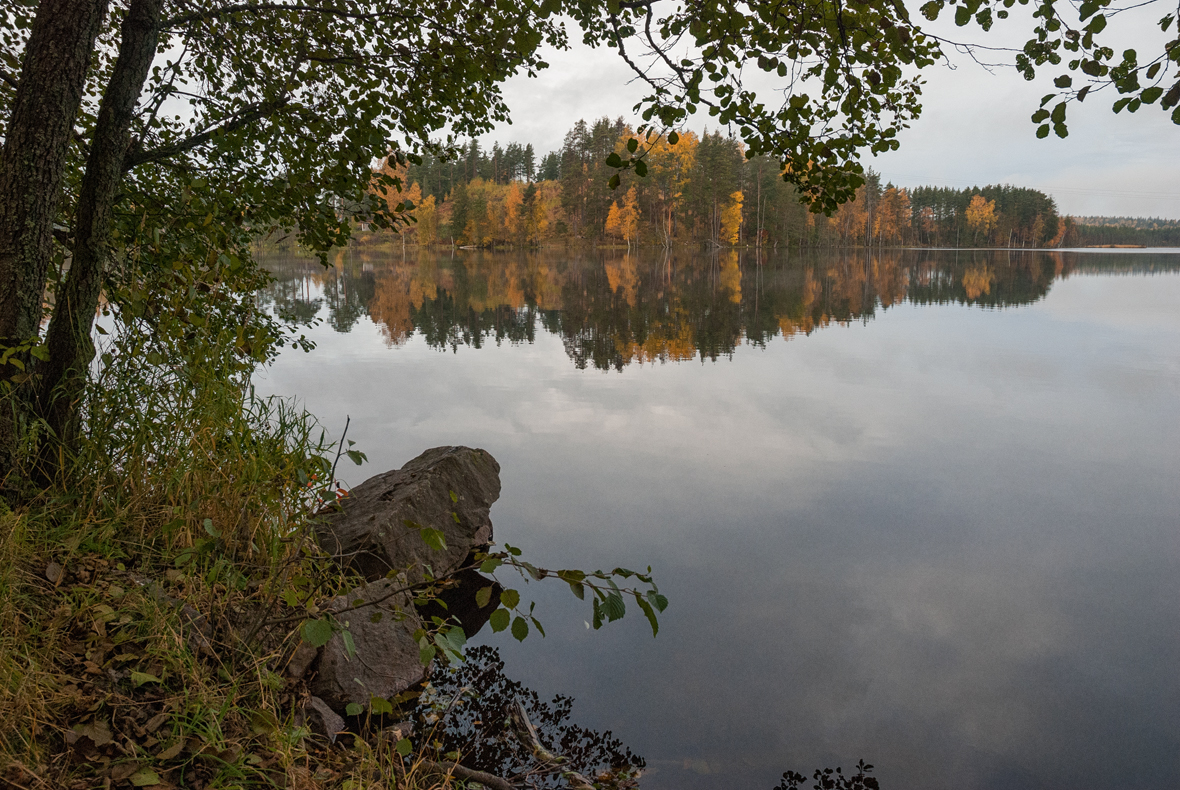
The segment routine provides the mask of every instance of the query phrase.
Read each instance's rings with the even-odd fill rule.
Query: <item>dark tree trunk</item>
[[[36,339],[39,332],[47,271],[52,252],[53,223],[57,212],[66,158],[94,44],[108,0],[41,0],[24,54],[19,82],[5,133],[4,149],[0,157],[0,344],[11,347]],[[22,395],[11,388],[20,369],[10,363],[0,367],[0,487],[14,470],[21,422],[26,412]],[[20,360],[27,364],[29,356],[25,353]]]
[[[131,137],[131,125],[136,107],[156,51],[163,0],[133,0],[123,23],[119,54],[102,100],[87,163],[80,190],[71,266],[59,290],[47,337],[50,359],[41,369],[41,409],[48,426],[61,443],[72,447],[76,433],[77,406],[84,390],[89,366],[94,354],[92,332],[103,276],[109,253],[109,239],[113,210]]]

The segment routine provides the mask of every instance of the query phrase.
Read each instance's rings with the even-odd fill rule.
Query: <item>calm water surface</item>
[[[503,495],[492,511],[497,535],[548,567],[652,566],[671,603],[655,640],[639,612],[598,632],[585,629],[586,607],[556,587],[530,586],[549,637],[524,643],[480,634],[502,650],[509,674],[545,694],[570,693],[579,723],[613,732],[649,761],[649,790],[770,789],[784,770],[871,761],[884,788],[1166,788],[1180,775],[1180,253],[899,253],[777,257],[589,254],[393,256],[352,250],[327,271],[311,260],[271,260],[278,281],[263,297],[279,314],[306,322],[317,351],[285,353],[257,382],[262,391],[298,396],[332,430],[345,424],[370,459],[353,483],[443,443],[481,446],[502,465]]]

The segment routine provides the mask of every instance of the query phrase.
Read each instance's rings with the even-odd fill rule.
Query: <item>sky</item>
[[[1071,215],[1144,216],[1180,219],[1180,130],[1158,106],[1144,107],[1137,113],[1114,115],[1109,109],[1115,97],[1111,89],[1069,109],[1069,137],[1038,140],[1030,118],[1058,70],[1045,71],[1029,84],[1010,67],[988,70],[948,48],[950,61],[926,70],[924,114],[899,136],[901,150],[862,161],[899,186],[935,185],[961,188],[999,183],[1042,189],[1056,199],[1060,212]],[[560,147],[564,134],[579,118],[622,117],[636,124],[631,108],[645,92],[612,49],[589,49],[572,34],[570,50],[546,52],[550,67],[533,80],[521,75],[506,82],[503,91],[513,115],[513,125],[502,124],[480,141],[532,143],[540,155]],[[1156,6],[1123,13],[1109,26],[1115,51],[1161,39],[1154,21],[1165,12]],[[1031,26],[1014,18],[985,34],[977,28],[958,29],[940,22],[934,33],[994,46],[1021,46]],[[701,132],[711,119],[697,115],[687,127]],[[1011,63],[1012,53],[993,53],[994,59]]]

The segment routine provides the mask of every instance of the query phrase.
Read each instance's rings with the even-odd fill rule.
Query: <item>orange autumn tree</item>
[[[612,203],[609,211],[604,229],[607,235],[621,236],[630,248],[631,242],[636,236],[640,217],[639,213],[636,187],[632,185],[624,196],[621,207],[617,201]]]

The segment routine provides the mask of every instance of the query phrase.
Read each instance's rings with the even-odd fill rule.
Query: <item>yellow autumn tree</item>
[[[434,243],[438,238],[439,219],[435,196],[431,195],[423,199],[415,212],[417,219],[416,232],[417,242],[420,246]]]
[[[972,198],[965,212],[965,217],[969,227],[973,230],[976,240],[982,231],[986,242],[991,231],[996,225],[995,200],[989,201],[979,194],[975,194]]]
[[[729,203],[721,212],[721,241],[730,245],[734,245],[739,241],[742,218],[743,192],[736,191],[731,194]]]
[[[518,182],[512,181],[507,185],[504,197],[504,231],[507,239],[516,241],[522,234],[522,218],[523,196]]]
[[[911,205],[907,190],[889,186],[882,195],[879,201],[874,219],[874,238],[879,243],[896,243],[902,241],[904,233],[910,222]]]

